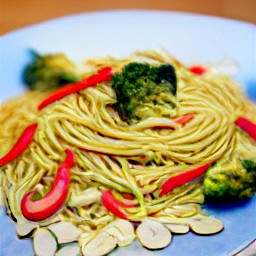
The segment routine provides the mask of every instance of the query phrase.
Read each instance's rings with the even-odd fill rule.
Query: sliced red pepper
[[[131,201],[132,200],[135,198],[131,199],[125,199],[125,197],[123,198],[127,201],[122,201],[114,197],[114,199],[119,206],[126,208],[132,208],[138,206],[138,202]],[[130,195],[131,197],[133,196],[131,195]],[[131,202],[129,202],[130,200]]]
[[[101,68],[103,69],[98,70],[98,74],[111,74],[112,70],[112,68],[107,66],[108,67]]]
[[[183,115],[179,117],[173,119],[171,120],[178,124],[184,125],[186,124],[194,118],[194,114],[186,114],[184,115]]]
[[[236,120],[235,124],[247,133],[252,139],[256,141],[256,123],[254,123],[246,118],[242,117],[240,117]]]
[[[118,207],[120,206],[116,199],[115,199],[113,195],[113,191],[111,190],[106,190],[102,192],[101,200],[103,205],[111,212],[118,217],[122,218],[123,219],[128,219],[127,216],[127,214],[121,209]]]
[[[135,198],[135,196],[131,194],[127,193],[122,193],[123,198],[129,200],[134,200]]]
[[[190,66],[189,71],[190,71],[195,74],[200,75],[202,75],[206,73],[207,71],[208,73],[208,69],[202,66],[198,65],[195,65],[191,67]]]
[[[33,200],[30,198],[34,195],[35,191],[28,192],[23,198],[21,202],[21,211],[25,218],[31,221],[41,221],[51,216],[59,210],[64,203],[67,197],[70,182],[69,171],[74,165],[74,154],[72,150],[66,149],[66,157],[62,165],[58,168],[56,177],[53,185],[50,190],[42,199],[38,200]]]
[[[9,152],[4,156],[0,159],[0,166],[4,165],[8,163],[16,158],[23,153],[24,150],[28,147],[32,140],[35,132],[37,128],[38,124],[31,124],[33,125],[29,125],[23,132],[15,144]]]
[[[42,101],[38,107],[38,110],[41,110],[48,105],[54,102],[63,98],[64,97],[77,92],[81,90],[86,88],[95,86],[99,83],[111,80],[112,78],[111,68],[110,67],[106,67],[100,70],[99,70],[97,74],[90,76],[90,77],[83,80],[74,84],[68,85],[61,88],[54,92],[44,100]]]
[[[189,171],[176,176],[170,178],[164,182],[161,188],[162,189],[159,195],[160,197],[168,193],[175,188],[183,185],[197,178],[203,174],[211,165],[213,163],[209,163],[204,165],[203,165]]]

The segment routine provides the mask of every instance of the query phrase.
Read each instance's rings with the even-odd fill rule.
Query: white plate
[[[42,53],[64,52],[73,60],[80,62],[87,58],[109,56],[123,57],[135,50],[152,49],[163,47],[186,64],[195,63],[213,63],[229,57],[239,63],[240,71],[236,78],[243,83],[245,90],[250,97],[256,99],[255,51],[256,37],[255,26],[248,23],[199,15],[171,12],[149,11],[115,11],[84,14],[66,17],[38,24],[7,34],[1,38],[1,56],[0,67],[1,91],[0,100],[4,101],[10,97],[20,94],[24,89],[21,78],[22,70],[29,60],[28,49],[32,48]],[[202,236],[197,236],[192,233],[185,235],[175,236],[170,246],[161,251],[147,251],[136,243],[132,246],[115,251],[112,255],[148,255],[203,256],[207,255],[216,256],[224,255],[236,248],[252,240],[255,236],[256,225],[255,218],[255,209],[256,197],[247,202],[215,206],[210,205],[206,206],[211,215],[218,217],[224,222],[225,230],[219,234],[210,237]],[[29,256],[34,254],[30,240],[20,241],[15,236],[14,225],[7,216],[3,215],[0,219],[1,234],[0,239],[0,255],[12,255]]]

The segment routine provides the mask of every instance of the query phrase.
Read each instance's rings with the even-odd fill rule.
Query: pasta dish
[[[222,198],[226,200],[240,199],[252,197],[255,192],[256,172],[256,104],[246,98],[239,85],[228,76],[203,67],[187,67],[166,52],[150,51],[137,52],[125,59],[107,58],[87,60],[82,70],[86,70],[80,78],[81,67],[75,69],[78,75],[77,80],[64,86],[47,90],[29,90],[19,97],[6,101],[1,108],[0,125],[0,186],[3,200],[9,214],[17,224],[17,231],[20,236],[33,236],[35,250],[40,252],[39,237],[48,236],[52,255],[63,249],[60,244],[75,244],[82,255],[105,255],[117,246],[127,246],[137,237],[143,246],[152,249],[165,248],[171,241],[171,234],[187,232],[191,230],[198,234],[211,234],[219,232],[224,228],[221,221],[205,213],[200,206],[208,199],[212,200]],[[66,238],[65,234],[69,229],[71,237]]]

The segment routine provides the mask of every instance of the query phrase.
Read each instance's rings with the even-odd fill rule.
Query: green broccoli
[[[203,191],[207,199],[212,200],[223,200],[221,201],[250,198],[255,194],[256,190],[256,163],[249,159],[245,160],[238,161],[239,167],[235,164],[231,164],[223,165],[218,163],[207,171],[203,181]]]
[[[118,112],[121,118],[126,121],[138,121],[150,116],[165,117],[171,116],[171,112],[175,105],[174,95],[176,95],[177,85],[177,81],[174,67],[168,64],[164,64],[159,66],[155,66],[145,63],[132,62],[124,67],[121,73],[118,73],[113,76],[113,84],[112,86],[115,91],[117,100],[113,106]]]
[[[56,54],[40,55],[32,51],[33,55],[33,61],[27,65],[24,70],[23,75],[23,79],[25,83],[30,89],[34,90],[45,91],[63,86],[64,85],[76,82],[81,80],[82,78],[78,71],[77,72],[76,67],[63,53]]]

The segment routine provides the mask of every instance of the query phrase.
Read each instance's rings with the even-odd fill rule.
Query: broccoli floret
[[[25,83],[30,89],[35,90],[45,91],[63,86],[64,85],[76,82],[81,80],[82,78],[77,71],[75,66],[65,55],[60,53],[56,54],[40,55],[32,51],[33,55],[33,61],[27,65],[24,70],[23,75],[23,79]]]
[[[137,121],[150,116],[155,116],[159,117],[170,116],[172,110],[175,106],[174,96],[176,95],[177,85],[177,81],[174,67],[168,64],[164,64],[159,66],[155,66],[145,63],[132,62],[124,67],[121,73],[118,73],[113,76],[113,84],[112,86],[115,91],[117,100],[114,106],[123,120],[128,121]]]
[[[238,167],[235,165],[227,165],[222,167],[217,165],[209,169],[206,174],[204,178],[203,185],[203,191],[207,199],[212,200],[219,200],[224,201],[228,200],[243,199],[251,198],[255,194],[256,190],[256,165],[253,161],[248,159],[249,160],[241,160]]]

